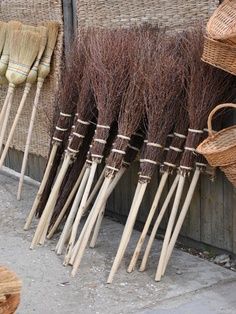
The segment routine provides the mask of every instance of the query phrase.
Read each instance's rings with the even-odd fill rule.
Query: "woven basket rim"
[[[217,38],[212,38],[209,34],[205,34],[204,37],[207,40],[213,42],[218,45],[221,46],[226,47],[231,50],[234,51],[236,51],[236,45],[233,45],[229,43],[223,42],[219,40],[215,39]]]
[[[233,129],[236,129],[236,125],[229,127],[222,130],[205,139],[197,148],[197,152],[198,152],[204,155],[208,155],[210,154],[219,152],[219,153],[227,150],[236,146],[236,140],[235,143],[233,145],[227,146],[227,148],[218,149],[214,151],[213,149],[212,152],[208,151],[209,152],[205,152],[205,150],[204,150],[208,144],[208,143],[212,142],[216,142],[216,139],[220,137],[221,135],[230,131]]]
[[[214,19],[218,19],[217,16],[218,14],[219,16],[219,12],[223,10],[221,9],[224,8],[228,6],[228,3],[232,2],[232,0],[224,0],[218,7],[214,12],[209,19],[207,24],[206,26],[206,30],[209,35],[210,35],[210,30],[211,26],[214,22]],[[222,35],[222,34],[218,36],[214,36],[214,39],[228,39],[232,38],[236,36],[236,28],[235,31],[228,34]],[[236,27],[236,20],[235,22],[234,27]]]

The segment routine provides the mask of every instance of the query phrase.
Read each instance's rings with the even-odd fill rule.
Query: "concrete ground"
[[[70,277],[71,268],[62,266],[63,257],[55,255],[54,250],[57,238],[47,242],[44,247],[39,247],[33,251],[29,250],[34,228],[27,232],[22,229],[27,214],[32,204],[36,191],[35,187],[28,185],[25,188],[22,202],[16,201],[16,194],[17,182],[14,178],[1,174],[0,179],[0,264],[8,266],[22,278],[23,286],[21,305],[16,313],[21,314],[54,314],[127,313],[187,314],[236,313],[236,273],[181,251],[175,250],[165,276],[160,283],[155,282],[154,278],[161,242],[156,240],[154,252],[150,260],[148,271],[143,273],[136,271],[131,274],[126,274],[126,268],[130,260],[139,232],[134,233],[123,262],[116,276],[112,285],[107,285],[106,282],[122,231],[123,226],[107,219],[104,220],[99,240],[95,249],[88,249],[84,257],[80,270],[75,278]]]

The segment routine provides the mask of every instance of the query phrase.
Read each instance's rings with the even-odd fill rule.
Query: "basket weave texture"
[[[56,48],[54,52],[52,65],[50,74],[46,79],[41,94],[38,111],[35,123],[30,148],[30,153],[44,157],[47,157],[49,148],[50,134],[50,128],[52,124],[53,113],[54,111],[53,105],[55,96],[58,88],[58,84],[60,77],[60,68],[63,49],[62,0],[10,0],[0,0],[0,20],[4,21],[17,20],[30,25],[36,25],[43,21],[50,20],[60,22],[60,31],[57,42]],[[20,151],[24,151],[31,113],[36,89],[34,85],[29,95],[12,141],[11,146]],[[17,87],[15,92],[14,99],[7,130],[6,135],[7,136],[13,121],[23,93],[23,87]],[[2,106],[7,92],[7,88],[2,86],[0,88],[0,107]]]
[[[203,53],[202,58],[203,61],[223,70],[230,73],[234,75],[236,75],[236,45],[232,45],[218,41],[215,40],[206,36],[205,36]]]
[[[160,27],[164,27],[168,30],[175,30],[173,31],[184,29],[194,21],[198,20],[202,20],[206,21],[216,8],[219,2],[215,0],[178,0],[174,1],[160,0],[91,0],[77,0],[77,13],[79,24],[79,28],[96,27],[110,28],[123,27],[128,27],[132,25],[145,23],[146,22],[156,25],[157,23]]]
[[[236,43],[236,1],[234,0],[225,0],[215,11],[209,20],[207,24],[207,28],[206,28],[208,35],[214,39],[221,40],[225,41],[226,42]]]
[[[15,273],[7,269],[6,267],[0,266],[0,314],[10,314],[15,313],[16,308],[17,308],[20,301],[21,282],[18,278]]]
[[[222,104],[215,107],[210,114],[208,118],[208,123],[209,137],[200,144],[197,149],[198,152],[204,155],[210,165],[214,167],[219,167],[224,172],[227,177],[233,184],[236,188],[236,126],[232,126],[224,129],[216,133],[213,133],[212,128],[212,117],[218,110],[231,107],[236,109],[236,104]]]

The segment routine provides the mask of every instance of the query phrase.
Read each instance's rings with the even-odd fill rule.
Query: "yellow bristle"
[[[33,32],[27,31],[14,31],[11,38],[10,53],[10,58],[8,68],[6,73],[6,77],[11,84],[18,85],[24,83],[29,73],[31,67],[37,56],[39,49],[40,38],[39,34]]]
[[[50,72],[50,65],[52,56],[56,43],[58,35],[59,29],[59,23],[54,21],[49,21],[42,24],[48,29],[48,35],[47,44],[41,61],[39,66],[38,75],[38,80],[39,80],[43,81],[47,76]]]
[[[20,22],[16,21],[11,21],[7,23],[6,34],[4,45],[2,53],[0,60],[0,75],[3,76],[5,75],[8,65],[9,61],[9,56],[11,41],[12,33],[17,30],[20,30],[22,26],[22,25]]]
[[[47,32],[48,32],[47,28],[43,26],[40,26],[36,28],[40,37],[40,41],[38,54],[36,59],[31,70],[30,71],[26,81],[27,83],[32,84],[36,82],[37,80],[38,70],[39,64],[45,49],[47,42]]]
[[[5,42],[6,37],[7,23],[3,22],[0,21],[0,56],[1,54],[2,53]]]

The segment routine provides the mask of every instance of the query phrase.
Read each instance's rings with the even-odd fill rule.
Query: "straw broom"
[[[6,37],[2,53],[0,60],[0,76],[3,77],[5,76],[9,61],[9,57],[11,41],[12,35],[15,30],[19,30],[20,29],[22,25],[20,22],[15,21],[11,21],[7,23],[6,36]],[[7,93],[0,115],[0,124],[1,128],[0,137],[0,151],[1,153],[5,133],[8,117],[5,120],[5,115],[9,116],[10,109],[14,91],[14,87],[9,85]],[[9,107],[8,105],[9,102]]]
[[[7,23],[0,21],[0,59],[1,57],[1,56],[4,46],[6,38],[7,27]],[[7,83],[7,81],[5,77],[0,75],[0,84],[2,85]],[[1,126],[1,122],[0,120],[0,124]]]
[[[34,30],[35,28],[35,34],[37,31],[40,37],[40,41],[39,48],[36,60],[35,61],[31,70],[30,71],[26,80],[26,83],[22,98],[19,106],[14,120],[9,134],[0,160],[0,168],[1,168],[4,162],[12,139],[18,122],[22,111],[24,106],[29,92],[33,84],[36,82],[37,78],[37,72],[40,60],[43,54],[46,45],[47,39],[47,30],[46,28],[42,26],[43,27],[33,28]],[[27,30],[28,26],[26,29],[23,25],[22,30]]]
[[[49,21],[44,23],[41,29],[45,31],[45,26],[47,29],[47,44],[42,39],[41,51],[39,52],[44,52],[43,55],[41,53],[40,59],[43,59],[37,64],[38,72],[37,83],[37,87],[34,102],[30,120],[30,122],[26,142],[22,164],[21,171],[17,195],[17,199],[20,200],[21,194],[27,163],[30,145],[33,129],[35,119],[39,101],[39,98],[44,81],[50,72],[50,65],[52,57],[53,52],[56,44],[59,28],[59,24],[53,21]],[[45,36],[46,35],[44,32],[43,38],[46,39]],[[45,45],[46,44],[46,48]]]
[[[153,54],[149,61],[149,67],[147,82],[147,98],[145,99],[148,124],[148,140],[144,156],[140,159],[141,165],[140,169],[139,180],[133,201],[116,256],[107,282],[111,283],[124,255],[126,248],[128,244],[139,208],[147,186],[157,165],[162,162],[164,148],[167,136],[171,131],[175,123],[175,119],[168,119],[169,116],[174,117],[176,110],[176,100],[182,94],[183,80],[183,70],[181,66],[180,58],[177,53],[175,45],[175,38],[167,38],[158,41],[154,48],[152,47]],[[171,82],[175,82],[174,86]]]
[[[65,154],[65,156],[62,165],[47,202],[41,217],[34,236],[32,241],[31,248],[34,248],[39,241],[45,229],[48,229],[53,212],[61,185],[68,168],[74,158],[78,153],[81,145],[85,136],[89,125],[89,120],[93,117],[92,109],[95,105],[91,101],[90,79],[87,74],[86,69],[83,74],[80,91],[79,100],[77,106],[78,119],[77,119],[75,127],[75,131],[73,133]]]
[[[77,101],[78,101],[78,96],[75,77],[78,78],[78,74],[74,70],[75,65],[79,65],[78,58],[77,49],[77,45],[74,43],[72,46],[70,54],[72,57],[72,62],[69,64],[63,64],[63,69],[62,73],[64,73],[61,79],[58,96],[55,100],[55,107],[59,108],[59,115],[51,141],[52,141],[52,146],[47,163],[42,182],[38,191],[32,207],[30,212],[25,223],[24,230],[28,230],[36,211],[38,211],[39,218],[41,216],[42,210],[46,204],[48,198],[48,194],[50,194],[51,186],[52,185],[57,172],[58,167],[60,163],[62,153],[64,149],[65,142],[68,136],[68,132],[70,128]],[[83,68],[81,64],[81,73]]]
[[[11,89],[12,93],[11,94],[11,99],[9,99],[8,105],[6,111],[1,131],[1,136],[4,136],[10,112],[12,102],[13,92],[16,86],[24,83],[29,73],[31,67],[37,55],[39,48],[39,42],[40,38],[38,34],[36,33],[24,31],[15,31],[11,33],[11,38],[9,60],[8,68],[6,73],[6,77],[9,83],[9,90]],[[3,163],[2,159],[0,169]],[[24,98],[26,97],[27,93],[25,93]]]
[[[185,182],[187,176],[189,176],[195,162],[196,157],[195,150],[200,141],[206,122],[209,113],[217,103],[223,100],[225,92],[229,88],[231,80],[228,74],[220,70],[215,69],[201,61],[201,57],[203,45],[203,37],[202,28],[199,27],[189,31],[189,35],[186,42],[185,48],[189,57],[190,73],[188,93],[188,109],[190,128],[189,126],[184,152],[180,164],[180,175],[177,190],[172,208],[167,227],[161,253],[157,269],[155,280],[160,281],[164,268],[168,246],[173,228],[179,205]]]

